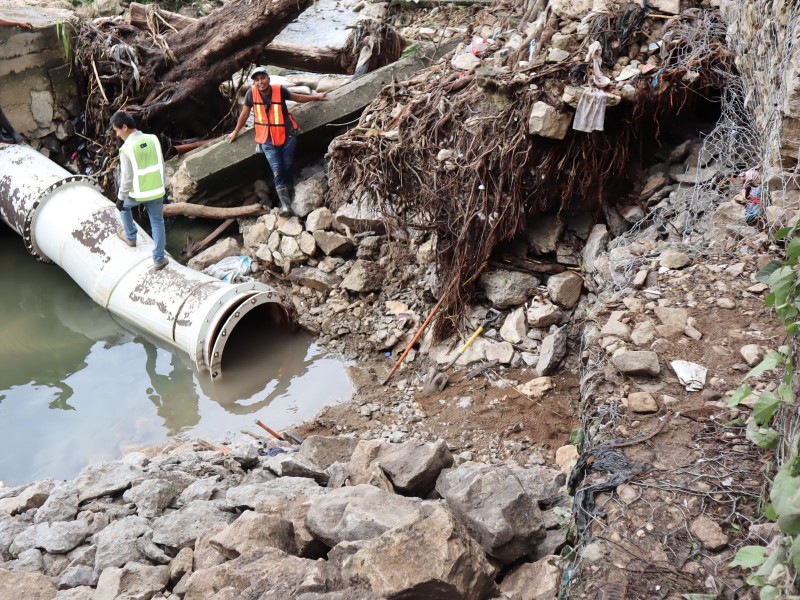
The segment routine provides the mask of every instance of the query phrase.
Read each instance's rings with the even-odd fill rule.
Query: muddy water
[[[225,372],[224,382],[213,382],[193,369],[189,359],[149,340],[95,305],[71,279],[56,266],[40,263],[25,253],[21,239],[0,222],[0,458],[0,480],[12,485],[48,477],[70,479],[89,462],[115,459],[128,449],[164,442],[171,437],[220,440],[244,427],[257,432],[256,417],[277,430],[310,418],[322,405],[348,399],[353,392],[342,362],[324,355],[309,336],[280,334],[248,340],[235,366]],[[170,239],[181,238],[174,229]]]

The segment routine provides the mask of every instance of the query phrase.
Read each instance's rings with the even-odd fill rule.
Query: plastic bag
[[[472,37],[470,48],[471,52],[476,56],[480,57],[486,49],[489,43],[486,39],[479,36]]]
[[[211,276],[229,283],[235,283],[245,281],[247,276],[251,271],[251,259],[245,256],[229,256],[206,268],[204,272]]]

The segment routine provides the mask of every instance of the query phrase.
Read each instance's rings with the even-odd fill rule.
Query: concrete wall
[[[5,11],[0,11],[1,18],[33,22],[34,30],[27,30],[15,27],[0,27],[0,104],[16,129],[30,138],[39,138],[56,131],[58,126],[81,112],[77,90],[56,31],[56,24],[73,18],[72,13],[66,10],[37,8],[29,14],[10,14]]]
[[[748,97],[747,106],[754,118],[769,160],[773,166],[783,170],[794,168],[798,161],[798,150],[800,146],[800,9],[793,0],[722,0],[721,9],[729,25],[729,36],[731,44],[736,52],[736,63],[745,80]]]

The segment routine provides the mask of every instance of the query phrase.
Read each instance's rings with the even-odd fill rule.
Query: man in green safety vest
[[[120,152],[120,175],[117,206],[123,226],[117,229],[117,234],[129,247],[135,247],[137,231],[131,211],[134,206],[144,206],[148,214],[155,246],[153,251],[154,269],[161,270],[167,265],[168,259],[165,254],[165,231],[163,215],[163,203],[165,194],[164,165],[160,142],[155,135],[143,133],[137,129],[135,121],[131,115],[123,111],[118,111],[110,118],[110,123],[115,133],[123,142]]]

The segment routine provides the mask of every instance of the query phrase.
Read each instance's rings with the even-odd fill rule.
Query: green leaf
[[[584,434],[582,429],[576,428],[571,431],[569,439],[569,443],[575,446],[580,449],[584,441]]]
[[[790,383],[781,383],[778,388],[778,396],[780,397],[781,401],[787,404],[794,404],[794,393],[792,387]]]
[[[800,478],[797,471],[800,466],[800,458],[794,454],[781,468],[775,476],[770,494],[770,499],[782,531],[786,534],[793,536],[800,533]]]
[[[767,548],[763,546],[753,546],[745,546],[739,549],[729,567],[735,567],[739,566],[751,569],[761,565],[767,560]]]
[[[756,280],[760,282],[765,284],[769,284],[769,279],[773,272],[785,265],[781,262],[776,260],[770,260],[765,266],[760,269],[756,275]]]
[[[420,45],[417,43],[412,44],[404,50],[401,55],[401,58],[406,58],[416,53],[420,49]]]
[[[774,293],[770,293],[765,296],[764,303],[766,307],[774,306],[775,302],[775,295]]]
[[[760,591],[759,600],[778,600],[781,596],[781,590],[775,586],[769,585],[765,585]]]
[[[800,536],[793,539],[790,550],[790,554],[795,570],[796,571],[800,572]]]
[[[789,259],[795,259],[800,257],[800,237],[796,237],[791,240],[785,251],[785,256]]]
[[[782,401],[778,396],[771,392],[763,392],[758,399],[753,407],[752,415],[756,423],[761,426],[766,426],[780,406]]]
[[[682,598],[686,600],[716,600],[719,598],[718,594],[689,593],[685,593],[687,594],[682,594]]]
[[[776,446],[780,438],[780,433],[769,427],[760,427],[752,416],[748,421],[746,432],[746,437],[761,449],[768,449]]]
[[[774,369],[781,361],[782,357],[779,353],[771,350],[759,364],[754,367],[746,374],[745,379],[748,379],[759,375],[766,371]]]
[[[765,506],[763,512],[764,517],[771,522],[777,522],[777,516],[774,508],[771,503]]]
[[[738,405],[741,401],[752,393],[751,387],[747,384],[743,384],[736,390],[728,402],[728,407],[733,407]]]

